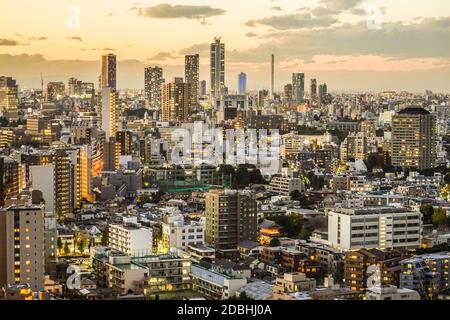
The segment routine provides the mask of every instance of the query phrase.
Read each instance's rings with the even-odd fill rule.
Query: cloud
[[[329,9],[338,11],[343,10],[348,10],[353,8],[363,2],[363,0],[320,0],[319,3],[323,5],[327,8]]]
[[[318,29],[313,32],[308,29],[273,31],[259,37],[267,41],[256,47],[240,51],[232,51],[227,55],[231,61],[252,62],[263,62],[267,60],[267,52],[274,52],[280,60],[295,57],[310,61],[315,55],[379,55],[387,57],[404,58],[439,58],[450,59],[450,42],[441,40],[450,38],[450,17],[443,18],[426,18],[412,23],[394,22],[382,22],[380,30],[369,30],[366,20],[353,24],[343,24],[324,29]]]
[[[160,61],[172,59],[176,59],[178,57],[169,52],[160,52],[148,60],[153,61]]]
[[[283,9],[279,6],[274,6],[270,8],[272,9],[270,10],[277,11],[283,11]]]
[[[44,36],[41,36],[37,37],[28,37],[28,40],[33,41],[44,41],[49,39],[49,38]]]
[[[26,45],[16,40],[10,39],[1,39],[0,37],[0,46],[17,46]]]
[[[105,47],[103,48],[86,48],[80,49],[83,51],[115,51],[115,49],[113,48]]]
[[[189,47],[181,49],[178,53],[181,55],[193,54],[195,53],[204,54],[208,54],[208,53],[210,49],[210,44],[208,43],[202,43],[198,44],[195,44]]]
[[[339,21],[335,18],[331,17],[314,17],[309,13],[296,13],[294,14],[290,14],[275,16],[268,17],[260,19],[247,21],[245,25],[252,27],[259,25],[268,26],[280,30],[299,29],[319,27],[328,27]]]
[[[361,8],[354,8],[350,10],[350,13],[357,16],[364,16],[368,14],[366,10]]]
[[[253,32],[249,32],[245,34],[247,35],[245,36],[250,37],[256,37],[259,35]]]
[[[71,37],[67,37],[67,39],[73,41],[77,41],[81,42],[83,40],[82,37],[76,36],[69,36]]]
[[[143,7],[132,7],[130,10],[137,12],[137,15],[150,18],[167,19],[185,18],[188,19],[202,19],[210,17],[223,15],[226,11],[222,9],[209,6],[185,5],[160,4],[155,6],[142,8]]]

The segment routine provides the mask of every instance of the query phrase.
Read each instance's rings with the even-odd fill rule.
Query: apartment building
[[[305,188],[304,187],[303,181],[301,178],[295,177],[291,169],[287,168],[283,168],[281,176],[273,176],[268,187],[268,191],[278,193],[282,195],[289,196],[292,192],[296,190],[300,192],[304,192]]]
[[[171,248],[186,249],[190,245],[203,245],[204,243],[205,224],[201,221],[191,221],[190,223],[186,223],[183,214],[171,214],[164,217],[162,226],[163,242],[163,246],[165,250],[170,250]]]
[[[152,253],[152,247],[153,237],[151,229],[144,227],[137,223],[137,217],[124,217],[124,220],[122,224],[109,224],[109,246],[114,249],[121,251],[130,256],[144,256]]]
[[[404,208],[382,207],[366,207],[364,208],[351,209],[345,208],[335,208],[328,213],[328,240],[331,246],[344,251],[349,250],[377,248],[381,250],[397,248],[407,248],[412,249],[420,247],[421,237],[421,213]]]

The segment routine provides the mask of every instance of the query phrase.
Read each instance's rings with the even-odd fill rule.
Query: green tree
[[[82,253],[83,255],[85,248],[85,241],[81,239],[78,244],[78,248],[81,254]]]
[[[267,184],[267,181],[263,178],[260,170],[258,169],[253,169],[253,170],[249,172],[249,180],[250,184]]]
[[[443,226],[447,224],[447,214],[446,210],[440,207],[440,208],[434,210],[434,212],[432,216],[432,222],[435,227]]]
[[[279,239],[277,238],[272,238],[269,244],[269,247],[276,247],[281,245],[279,244],[281,244]]]
[[[236,171],[236,176],[237,188],[242,189],[240,188],[244,188],[248,186],[250,182],[250,177],[248,169],[244,166],[239,166],[237,170]]]
[[[428,204],[422,204],[420,208],[420,212],[422,213],[423,217],[423,222],[426,224],[431,224],[432,222],[432,216],[434,212],[434,209],[432,205]]]
[[[303,226],[302,227],[300,233],[298,234],[298,238],[302,240],[308,240],[311,235],[311,233],[307,227]]]
[[[107,246],[109,241],[109,237],[108,228],[106,227],[102,232],[101,240],[102,246]]]
[[[248,296],[245,291],[244,291],[240,293],[238,299],[239,300],[254,300]]]
[[[444,177],[444,183],[446,184],[450,184],[450,173],[447,173]]]
[[[64,247],[64,252],[66,255],[70,253],[70,248],[69,250],[68,242],[65,242]]]

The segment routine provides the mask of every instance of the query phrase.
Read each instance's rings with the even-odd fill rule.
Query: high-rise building
[[[72,185],[73,175],[72,171],[71,160],[65,149],[59,149],[54,152],[52,161],[54,166],[55,208],[55,212],[58,218],[62,219],[67,218],[73,209],[72,204],[73,204],[72,197]]]
[[[257,237],[257,202],[247,194],[242,191],[230,190],[211,190],[205,195],[206,211],[206,231],[205,238],[206,242],[214,246],[218,249],[235,249],[240,242],[244,240],[249,240],[256,241]]]
[[[311,79],[310,91],[310,95],[311,99],[316,99],[317,97],[317,80],[315,79]]]
[[[116,104],[117,94],[115,90],[106,87],[102,91],[101,116],[101,129],[105,132],[106,136],[106,141],[108,141],[111,137],[115,138],[116,134]]]
[[[293,101],[297,103],[301,102],[304,99],[305,95],[305,77],[304,73],[293,73],[292,78],[292,83]]]
[[[11,206],[0,211],[0,288],[6,285],[23,284],[29,284],[33,291],[43,291],[44,287],[44,256],[45,252],[44,229],[44,212],[41,206],[31,205],[26,205],[22,206]]]
[[[2,157],[0,157],[0,207],[4,205],[5,194],[4,175],[4,158]]]
[[[238,77],[238,93],[241,95],[245,94],[247,91],[247,76],[245,73],[241,72]]]
[[[0,114],[2,114],[10,119],[14,120],[18,119],[18,86],[16,82],[17,81],[10,77],[0,76]]]
[[[131,155],[132,153],[132,132],[127,130],[122,130],[124,131],[118,131],[116,134],[116,140],[120,145],[120,155]]]
[[[324,83],[324,84],[319,85],[319,103],[322,103],[325,97],[327,96],[328,92],[327,88],[327,84]]]
[[[291,102],[293,97],[293,89],[292,84],[286,84],[284,87],[284,101],[287,102]]]
[[[199,53],[194,55],[185,55],[185,81],[189,86],[189,97],[190,105],[193,106],[198,104],[199,88]]]
[[[271,56],[271,95],[273,98],[274,94],[274,84],[275,78],[274,80],[275,74],[275,58],[273,53]]]
[[[436,135],[435,116],[425,109],[417,107],[407,107],[393,116],[392,121],[392,165],[398,167],[416,168],[420,170],[435,167],[436,151]]]
[[[177,123],[181,123],[186,121],[188,115],[189,95],[189,85],[180,79],[174,79],[174,81],[163,85],[162,96],[162,108],[161,121],[168,121]]]
[[[20,173],[20,165],[18,161],[11,157],[7,156],[0,156],[1,165],[2,169],[0,173],[0,177],[2,177],[1,186],[2,184],[3,199],[13,198],[19,195]],[[0,198],[0,203],[2,202]]]
[[[117,66],[116,55],[112,54],[102,55],[101,63],[100,90],[107,87],[113,90],[116,90],[116,74]]]
[[[47,101],[50,102],[54,102],[65,95],[65,84],[62,82],[49,82],[47,85]]]
[[[120,143],[117,142],[115,137],[111,137],[109,140],[104,143],[103,154],[103,170],[110,171],[116,171],[119,167],[120,149]]]
[[[145,98],[147,103],[149,107],[159,110],[161,109],[162,89],[162,85],[164,84],[163,73],[163,69],[160,67],[154,66],[156,67],[151,67],[145,68],[144,73],[145,83],[144,88],[145,86]]]
[[[216,98],[223,94],[225,90],[225,44],[221,42],[221,38],[215,38],[213,43],[211,45],[210,75],[211,75],[211,93],[210,91],[211,96]]]
[[[202,80],[200,84],[200,96],[206,96],[207,92],[207,84],[206,80]]]

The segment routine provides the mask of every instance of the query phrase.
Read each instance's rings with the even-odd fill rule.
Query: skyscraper
[[[218,97],[224,92],[225,88],[225,44],[221,42],[221,38],[215,38],[213,43],[211,45],[211,58],[210,62],[211,72],[210,71],[211,77],[211,91],[210,93],[212,97]]]
[[[257,206],[256,201],[242,191],[230,190],[211,190],[205,195],[206,213],[206,229],[205,238],[206,242],[213,245],[218,249],[236,249],[238,243],[244,240],[249,240],[256,241],[257,237]]]
[[[73,173],[70,158],[65,149],[59,149],[54,152],[53,158],[54,171],[55,195],[55,211],[58,218],[63,219],[68,217],[73,210],[72,192],[72,188]]]
[[[117,99],[116,91],[107,87],[102,90],[101,116],[101,129],[105,132],[106,136],[107,143],[111,137],[115,138],[116,134],[116,97]]]
[[[161,104],[162,94],[161,96],[162,85],[164,84],[163,73],[163,69],[160,67],[154,66],[156,67],[151,67],[145,68],[144,72],[145,84],[144,83],[145,91],[145,95],[146,101],[149,107],[159,110],[161,109]]]
[[[14,120],[18,119],[18,86],[16,82],[17,81],[10,77],[1,76],[0,79],[0,114],[3,114],[10,119]]]
[[[241,72],[238,77],[238,93],[241,94],[245,94],[247,91],[247,76],[245,73]]]
[[[273,98],[274,92],[274,75],[275,69],[274,71],[275,66],[274,68],[275,61],[274,54],[272,54],[271,57],[271,93],[270,93]]]
[[[286,84],[284,87],[284,98],[285,102],[291,102],[293,97],[293,91],[292,84]]]
[[[418,107],[408,107],[401,110],[393,116],[392,123],[392,166],[399,167],[415,168],[420,170],[435,167],[436,151],[436,139],[435,116],[425,109]]]
[[[189,85],[180,79],[174,79],[174,81],[163,85],[162,96],[162,108],[161,121],[168,121],[177,123],[181,123],[186,121],[188,115],[189,95]]]
[[[45,252],[44,229],[44,212],[42,206],[32,205],[24,206],[11,206],[0,211],[0,287],[10,284],[23,284],[28,283],[33,291],[43,291],[44,287],[44,256]]]
[[[199,53],[194,55],[185,55],[185,81],[189,86],[189,101],[191,106],[198,105],[199,87]]]
[[[324,84],[319,85],[319,104],[321,104],[326,96],[327,96],[327,84],[324,83]]]
[[[99,89],[101,90],[106,87],[113,89],[111,90],[116,90],[116,70],[117,68],[116,55],[112,54],[102,55],[101,66],[101,70],[100,83],[101,87]]]
[[[293,99],[296,103],[297,103],[301,102],[304,98],[305,94],[305,77],[304,73],[293,73],[292,78]]]
[[[317,80],[315,79],[311,79],[310,93],[311,99],[315,99],[317,96]]]
[[[200,96],[205,96],[207,93],[207,85],[206,80],[202,80],[200,86]]]

